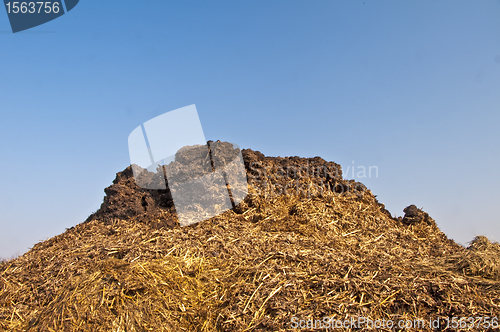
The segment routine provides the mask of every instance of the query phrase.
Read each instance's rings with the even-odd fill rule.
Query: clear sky
[[[130,1],[82,1],[71,12],[47,24],[12,35],[6,12],[0,8],[0,257],[22,254],[39,241],[49,238],[80,222],[100,207],[106,186],[130,163],[127,144],[128,134],[140,124],[156,116],[187,105],[196,104],[207,139],[228,141],[274,156],[318,156],[340,163],[346,171],[348,166],[378,166],[378,177],[354,178],[366,184],[394,215],[403,215],[402,208],[413,203],[430,213],[447,235],[463,245],[481,233],[500,241],[500,167],[499,149],[500,99],[500,1],[421,0],[417,1],[331,0]]]

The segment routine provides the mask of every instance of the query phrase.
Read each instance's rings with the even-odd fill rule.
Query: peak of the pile
[[[101,207],[87,219],[108,222],[116,219],[155,223],[160,227],[174,227],[178,222],[175,211],[175,206],[167,180],[163,189],[146,189],[157,188],[165,173],[174,175],[184,181],[189,181],[200,177],[212,171],[214,167],[223,167],[232,161],[238,154],[242,156],[249,188],[253,188],[246,200],[232,210],[242,212],[252,196],[271,197],[282,195],[297,195],[309,198],[313,196],[320,197],[326,192],[362,197],[365,193],[372,195],[362,183],[342,178],[342,169],[340,165],[317,156],[310,158],[294,156],[288,157],[270,157],[251,149],[240,149],[231,143],[218,141],[209,141],[206,146],[199,145],[184,147],[175,153],[175,159],[163,167],[163,171],[153,171],[132,165],[117,173],[112,185],[105,189],[105,196]],[[210,198],[215,193],[208,191],[198,195],[206,195]],[[386,214],[390,216],[389,212],[383,209]],[[200,208],[194,205],[193,209]]]

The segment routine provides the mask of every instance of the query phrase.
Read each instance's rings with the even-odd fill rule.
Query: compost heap
[[[294,320],[365,317],[372,320],[406,320],[460,317],[500,317],[500,245],[478,236],[467,249],[447,238],[428,214],[413,205],[407,207],[403,218],[394,218],[367,188],[359,182],[343,180],[340,165],[319,158],[267,157],[259,152],[244,148],[242,152],[249,183],[247,197],[234,208],[210,219],[185,227],[180,227],[169,190],[143,189],[137,186],[131,166],[119,173],[106,192],[102,207],[84,222],[55,237],[37,244],[24,256],[0,263],[0,331],[218,331],[291,330]],[[198,151],[196,147],[178,151],[174,164],[190,163]],[[227,151],[228,159],[241,151],[226,142],[212,142],[212,150]],[[158,173],[144,171],[141,176],[154,182]]]

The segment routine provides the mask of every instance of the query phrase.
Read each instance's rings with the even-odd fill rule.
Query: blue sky
[[[396,216],[412,203],[427,210],[446,234],[463,244],[482,234],[500,241],[499,190],[500,58],[500,1],[324,1],[269,0],[235,1],[82,1],[71,12],[47,24],[12,35],[6,12],[0,9],[0,174],[2,186],[0,193],[0,257],[8,257],[26,252],[35,243],[55,235],[80,222],[100,207],[106,186],[129,164],[127,137],[134,128],[153,117],[184,106],[196,104],[207,139],[230,141],[275,156],[320,156],[347,166],[378,166],[378,177],[360,178]]]

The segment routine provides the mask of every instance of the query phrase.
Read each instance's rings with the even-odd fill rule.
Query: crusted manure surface
[[[365,317],[372,319],[408,320],[453,317],[499,317],[500,313],[499,245],[481,237],[476,238],[469,248],[463,248],[447,238],[424,211],[409,206],[406,218],[394,219],[367,189],[361,193],[327,191],[308,196],[303,194],[269,195],[263,190],[251,185],[249,196],[236,208],[213,218],[188,227],[180,227],[165,194],[136,188],[129,169],[118,174],[100,210],[85,222],[35,246],[23,256],[0,264],[0,330],[11,331],[223,331],[292,330],[292,318],[306,319]],[[275,159],[245,149],[243,154],[250,175],[250,162],[257,160],[271,168],[282,162]],[[105,204],[115,205],[118,217],[113,218],[113,210]],[[120,199],[127,201],[130,211],[125,211],[127,204],[120,205]],[[146,208],[138,203],[144,198],[148,203]],[[339,178],[324,179],[345,183]],[[292,162],[304,163],[300,158]]]

